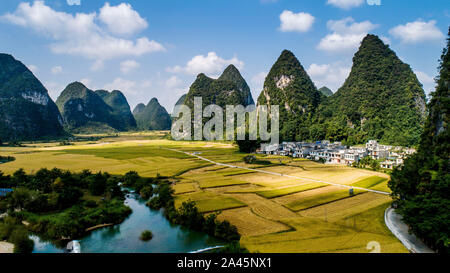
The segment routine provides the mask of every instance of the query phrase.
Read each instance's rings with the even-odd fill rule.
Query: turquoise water
[[[150,210],[141,199],[134,194],[129,194],[125,202],[134,211],[122,224],[97,230],[92,232],[80,241],[82,253],[185,253],[222,244],[222,242],[203,233],[187,230],[179,226],[173,225],[165,218],[161,211]],[[58,247],[51,243],[41,241],[38,237],[34,236],[35,246],[34,253],[59,253],[64,252],[64,249]],[[153,235],[153,239],[148,242],[144,242],[139,239],[141,232],[148,229],[152,231]]]

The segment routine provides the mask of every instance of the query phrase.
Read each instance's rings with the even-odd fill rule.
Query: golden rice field
[[[41,168],[58,168],[79,171],[87,169],[115,174],[124,174],[131,170],[137,171],[141,176],[154,176],[158,174],[174,177],[175,205],[179,206],[185,201],[190,200],[195,201],[199,211],[220,213],[218,219],[227,220],[237,227],[242,236],[241,243],[251,251],[260,252],[319,252],[323,253],[346,252],[370,253],[366,246],[373,241],[380,243],[382,252],[407,252],[406,248],[394,237],[384,224],[384,211],[391,204],[390,196],[356,190],[354,196],[350,196],[346,188],[313,182],[307,179],[320,180],[333,183],[373,189],[389,192],[387,184],[389,178],[387,174],[335,165],[325,165],[302,159],[295,159],[277,156],[258,156],[261,160],[270,161],[269,165],[246,164],[242,161],[245,154],[239,153],[231,143],[221,142],[216,143],[202,142],[177,142],[163,139],[165,132],[155,133],[130,133],[117,136],[98,136],[101,140],[80,142],[69,146],[60,146],[56,143],[28,144],[24,147],[0,147],[0,155],[16,157],[15,161],[0,165],[0,172],[11,174],[21,167],[28,172],[35,172]],[[173,150],[199,153],[203,157],[222,163],[291,175],[298,179],[215,165]]]

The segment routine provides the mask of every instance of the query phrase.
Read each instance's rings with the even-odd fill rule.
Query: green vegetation
[[[317,206],[347,198],[351,197],[348,190],[339,190],[337,191],[333,191],[315,195],[297,200],[290,203],[286,204],[286,207],[294,211],[298,211]],[[355,190],[353,195],[362,193],[364,191]]]
[[[0,156],[0,164],[10,162],[10,161],[14,161],[15,159],[14,157],[8,156]]]
[[[204,213],[218,211],[222,210],[243,207],[247,205],[231,197],[223,195],[219,195],[208,192],[198,192],[200,193],[189,194],[181,196],[177,196],[175,200],[175,205],[177,208],[181,204],[185,202],[189,202],[194,199],[200,213]]]
[[[327,139],[335,141],[343,141],[351,145],[365,142],[370,139],[376,139],[385,143],[406,146],[413,146],[417,144],[422,131],[425,112],[425,95],[422,87],[409,65],[402,62],[390,48],[386,45],[375,35],[367,35],[362,42],[358,52],[354,55],[352,71],[342,87],[322,104],[309,130],[311,139]]]
[[[366,178],[352,184],[352,186],[356,187],[367,188],[371,188],[376,186],[382,183],[387,181],[388,179],[382,177],[376,176],[372,176],[367,178]]]
[[[270,190],[260,191],[254,192],[257,194],[265,198],[269,198],[269,199],[283,196],[295,193],[297,193],[314,189],[320,188],[328,185],[324,184],[316,183],[309,183],[311,184],[306,184],[297,186],[287,187],[286,188]]]
[[[350,145],[363,143],[370,139],[376,139],[385,143],[406,146],[413,146],[417,144],[423,128],[424,116],[426,112],[425,105],[425,94],[420,83],[410,67],[399,59],[394,52],[375,35],[367,35],[362,42],[360,49],[354,56],[352,71],[342,87],[334,95],[326,86],[318,91],[300,63],[292,53],[286,50],[281,55],[272,68],[265,81],[264,90],[259,97],[258,101],[260,105],[280,105],[280,136],[283,141],[314,141],[324,139],[343,142]],[[251,143],[238,143],[242,150],[249,153],[253,148]]]
[[[143,104],[139,104],[134,110],[133,113],[137,123],[138,128],[141,130],[171,130],[171,117],[163,106],[161,106],[156,98],[152,98],[147,105],[143,107]]]
[[[264,83],[264,90],[258,98],[259,105],[280,105],[280,138],[287,141],[300,140],[305,140],[310,138],[308,127],[309,127],[311,118],[324,97],[317,89],[305,70],[299,61],[291,51],[284,50],[281,55],[271,69]]]
[[[128,147],[124,147],[96,149],[73,149],[65,150],[66,153],[75,154],[90,155],[94,155],[98,157],[121,160],[141,158],[144,157],[160,157],[175,158],[180,159],[189,158],[189,156],[182,153],[178,153],[173,151],[152,146],[132,146]]]
[[[136,121],[133,115],[130,110],[130,107],[125,97],[121,91],[115,90],[111,92],[104,90],[98,90],[94,92],[101,97],[107,105],[111,107],[112,111],[112,115],[114,118],[114,123],[112,127],[116,128],[120,131],[136,130],[136,126]]]
[[[95,92],[89,89],[80,82],[74,82],[67,86],[57,99],[56,103],[63,117],[65,128],[70,131],[76,133],[81,133],[86,132],[91,133],[100,132],[98,133],[107,132],[124,131],[136,128],[136,122],[129,109],[128,101],[120,91],[114,91],[110,93],[108,91],[102,90]]]
[[[14,253],[29,253],[33,252],[34,244],[33,240],[29,239],[27,230],[23,226],[18,219],[11,217],[6,217],[0,220],[0,241],[6,241],[14,244]]]
[[[156,210],[164,208],[164,214],[171,223],[183,226],[193,230],[202,231],[217,238],[230,242],[235,241],[239,241],[240,236],[236,228],[227,221],[218,221],[216,214],[203,215],[198,209],[195,202],[183,202],[178,209],[175,206],[174,198],[173,196],[174,192],[169,181],[159,180],[154,192],[158,195],[149,200],[147,204],[150,208]]]
[[[369,156],[367,156],[365,157],[359,161],[352,164],[353,167],[360,168],[369,168],[373,170],[374,171],[378,171],[381,169],[380,162],[376,160]]]
[[[146,230],[142,232],[140,236],[140,240],[145,241],[145,242],[149,241],[153,238],[153,234],[150,230]]]
[[[184,102],[188,106],[192,109],[194,109],[194,97],[202,97],[203,107],[213,104],[219,105],[225,109],[225,105],[241,105],[245,106],[253,104],[253,99],[251,95],[249,87],[235,66],[229,65],[225,70],[221,76],[216,80],[208,77],[203,73],[198,75],[194,83],[192,84]]]
[[[213,253],[228,254],[248,253],[250,253],[249,250],[244,247],[238,241],[234,241],[228,244],[224,247],[213,251]]]
[[[131,213],[131,209],[123,204],[124,195],[118,184],[124,180],[120,177],[115,177],[105,173],[92,174],[89,170],[78,173],[73,173],[56,169],[49,170],[43,169],[31,175],[27,175],[21,168],[11,176],[5,176],[0,173],[0,187],[14,189],[12,193],[0,199],[0,211],[5,211],[12,217],[28,222],[26,228],[30,231],[42,235],[47,238],[56,240],[78,238],[84,235],[87,229],[93,226],[107,223],[116,224],[120,223]]]
[[[186,98],[187,94],[183,94],[178,100],[175,105],[175,106],[184,104],[184,102]]]
[[[63,129],[60,123],[61,117],[55,104],[48,95],[48,91],[26,66],[12,56],[7,54],[0,54],[0,136],[1,142],[28,140],[33,140],[41,138],[53,138],[60,137],[64,135]]]
[[[329,88],[324,86],[325,87],[320,88],[319,90],[324,96],[329,97],[333,95],[333,93]]]
[[[450,28],[449,37],[441,58],[439,69],[440,73],[437,79],[437,86],[429,105],[429,114],[417,153],[406,160],[403,167],[394,169],[389,186],[392,190],[395,202],[398,206],[398,210],[402,215],[404,220],[415,234],[422,239],[429,245],[440,252],[446,253],[450,252],[450,149],[450,96],[449,88],[450,76]]]

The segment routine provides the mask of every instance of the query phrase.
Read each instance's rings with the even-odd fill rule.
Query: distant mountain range
[[[203,106],[215,104],[224,108],[227,105],[243,105],[245,106],[254,104],[250,89],[238,70],[234,65],[230,65],[225,70],[221,76],[217,79],[213,79],[208,77],[202,73],[197,76],[197,78],[191,86],[183,103],[193,109],[194,103],[194,97],[202,97],[203,102]]]
[[[171,117],[163,106],[161,106],[156,98],[152,98],[147,105],[142,104],[138,104],[134,110],[133,109],[133,114],[136,120],[138,129],[143,130],[170,130],[172,122],[171,121]]]
[[[128,103],[123,94],[119,91],[107,92],[109,91],[101,90],[95,92],[89,89],[80,82],[75,82],[68,85],[57,99],[56,103],[63,117],[65,127],[69,132],[76,133],[88,133],[93,132],[98,133],[124,131],[136,129],[136,121],[131,113]]]
[[[325,86],[319,89],[319,91],[324,95],[327,97],[332,96],[333,94],[332,90],[331,90],[327,87]]]
[[[284,50],[269,72],[265,80],[263,89],[257,100],[257,105],[280,105],[280,132],[282,141],[327,139],[351,144],[362,143],[370,139],[376,139],[390,144],[411,145],[417,144],[421,133],[426,112],[425,95],[422,87],[409,65],[402,62],[390,48],[374,35],[366,35],[353,59],[353,66],[350,74],[341,88],[334,93],[325,86],[318,90],[300,62],[291,51]],[[45,88],[24,65],[9,55],[0,54],[0,112],[2,116],[0,123],[0,140],[6,141],[61,136],[65,134],[63,129],[72,133],[114,132],[136,130],[168,130],[171,126],[171,118],[155,97],[146,105],[138,104],[131,114],[129,105],[124,95],[118,90],[110,92],[103,90],[92,91],[79,82],[69,83],[54,104]],[[193,108],[194,97],[203,97],[203,106],[214,104],[224,107],[228,105],[250,105],[255,104],[248,85],[235,65],[229,65],[220,77],[215,79],[199,74],[187,93],[177,101],[177,105],[184,104]]]

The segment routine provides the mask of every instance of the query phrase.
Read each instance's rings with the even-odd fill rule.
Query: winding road
[[[391,206],[385,211],[385,222],[387,226],[391,231],[402,243],[410,252],[415,253],[434,253],[434,251],[428,247],[414,235],[409,233],[409,229],[407,225],[402,221],[402,216],[396,212]]]

